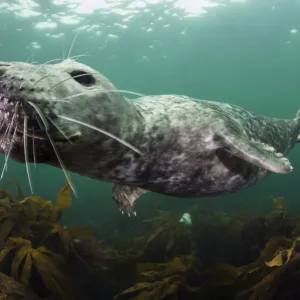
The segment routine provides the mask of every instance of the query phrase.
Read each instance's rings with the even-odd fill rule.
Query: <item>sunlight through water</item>
[[[15,15],[19,23],[26,20],[31,21],[32,27],[37,31],[38,39],[45,35],[48,39],[59,40],[64,42],[78,30],[87,32],[89,37],[97,37],[100,44],[98,50],[114,44],[125,34],[129,32],[136,32],[138,36],[148,35],[153,38],[151,44],[147,45],[148,49],[157,49],[160,42],[155,36],[162,36],[177,33],[181,40],[185,38],[188,33],[188,29],[184,20],[186,19],[193,20],[216,16],[220,10],[229,6],[242,6],[252,0],[136,0],[132,1],[128,0],[55,0],[49,1],[27,0],[9,0],[0,2],[0,18],[7,16]],[[38,40],[29,40],[27,49],[31,51],[41,51],[44,47],[43,43]],[[150,60],[146,53],[140,59],[145,62]],[[27,28],[20,23],[20,27],[15,29],[21,32]],[[294,29],[291,34],[296,34]],[[166,58],[166,53],[161,55]],[[1,29],[5,31],[5,26]]]

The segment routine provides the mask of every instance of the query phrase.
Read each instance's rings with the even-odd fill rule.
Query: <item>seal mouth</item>
[[[82,135],[81,132],[76,132],[76,133],[70,136],[61,136],[53,137],[53,139],[58,146],[64,146],[72,144],[75,144],[81,136]]]
[[[77,132],[72,135],[66,136],[61,135],[58,133],[57,135],[53,134],[51,134],[51,136],[53,140],[56,144],[61,146],[64,145],[72,144],[76,143],[79,138],[81,137],[81,133],[79,132]],[[48,142],[49,138],[45,132],[41,131],[39,132],[27,131],[27,135],[30,139],[31,138],[43,141],[43,140]],[[17,131],[19,135],[23,135],[24,133],[24,131],[20,129],[17,129]]]
[[[40,109],[39,105],[29,101],[26,103],[23,101],[18,99],[14,105],[8,105],[0,101],[0,130],[7,138],[8,133],[15,130],[15,134],[21,137],[25,135],[29,138],[41,141],[49,141],[50,138],[56,144],[60,146],[65,146],[68,144],[74,144],[80,137],[82,135],[80,131],[68,128],[67,130],[60,125],[56,124],[55,118],[54,114],[51,119]]]

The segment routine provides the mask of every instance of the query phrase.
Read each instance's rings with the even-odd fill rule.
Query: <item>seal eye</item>
[[[80,84],[88,87],[94,85],[96,81],[94,77],[88,73],[83,71],[77,70],[75,70],[70,73],[70,74],[74,80],[78,82]]]

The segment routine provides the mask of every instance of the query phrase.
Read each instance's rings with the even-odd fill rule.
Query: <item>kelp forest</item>
[[[244,212],[231,214],[217,211],[204,211],[200,205],[195,205],[188,211],[193,222],[180,222],[182,213],[153,209],[149,217],[139,216],[129,219],[118,213],[119,223],[125,222],[129,232],[123,235],[111,228],[104,230],[90,226],[67,227],[62,224],[62,216],[71,205],[72,193],[68,183],[58,193],[57,199],[43,199],[38,196],[25,196],[17,182],[12,180],[1,190],[0,211],[0,299],[13,300],[34,299],[57,300],[92,300],[96,299],[137,300],[179,299],[190,300],[284,300],[300,299],[300,220],[298,215],[289,211],[287,200],[281,197],[270,199],[270,210],[264,214]]]

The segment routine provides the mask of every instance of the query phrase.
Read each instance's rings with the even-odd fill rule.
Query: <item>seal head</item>
[[[66,60],[59,64],[51,65],[35,65],[17,62],[0,63],[0,116],[1,128],[0,132],[1,140],[0,151],[23,163],[27,157],[23,153],[28,152],[28,161],[48,164],[62,168],[57,156],[58,152],[61,160],[68,170],[84,175],[88,174],[94,167],[101,157],[108,162],[110,159],[106,157],[112,153],[116,154],[120,150],[129,149],[110,137],[119,137],[133,118],[138,119],[135,113],[120,94],[113,91],[117,90],[110,81],[98,72],[87,66],[71,60]],[[70,122],[68,117],[92,126],[110,134],[110,136],[98,132],[75,122]],[[24,149],[24,136],[28,139],[26,145],[28,149]]]

